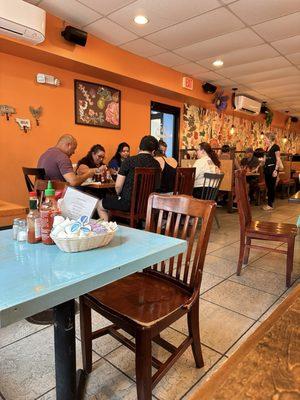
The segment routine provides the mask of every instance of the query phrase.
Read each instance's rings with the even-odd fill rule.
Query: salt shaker
[[[27,225],[25,220],[20,220],[19,223],[19,227],[17,236],[17,240],[20,242],[28,240],[27,239]]]
[[[12,232],[13,240],[17,240],[18,233],[19,229],[19,222],[22,220],[19,218],[15,218],[13,221]]]

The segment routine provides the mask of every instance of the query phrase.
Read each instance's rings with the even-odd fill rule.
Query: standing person
[[[162,170],[161,177],[161,182],[159,190],[160,193],[173,193],[174,189],[176,174],[177,164],[178,164],[176,160],[172,157],[166,157],[161,149],[160,148],[156,151],[155,155],[155,159],[159,162],[161,170]]]
[[[99,172],[98,168],[88,168],[83,174],[79,176],[75,174],[73,168],[72,163],[70,157],[74,154],[77,147],[77,141],[72,135],[66,134],[61,136],[55,146],[50,148],[45,152],[41,156],[38,161],[37,168],[44,168],[46,173],[45,179],[53,180],[57,180],[67,182],[72,186],[78,186],[87,179],[91,177],[96,173],[100,173]]]
[[[197,169],[196,170],[194,188],[193,192],[193,196],[197,198],[201,198],[203,188],[204,184],[204,173],[220,173],[220,166],[221,164],[215,152],[208,143],[204,142],[199,144],[199,148],[197,151],[197,159],[193,166]]]
[[[268,198],[267,205],[263,206],[263,211],[272,211],[274,208],[275,193],[276,187],[276,182],[278,175],[279,170],[283,168],[282,162],[280,156],[280,147],[275,143],[276,139],[276,135],[272,132],[270,132],[265,134],[265,143],[267,147],[264,159],[264,169],[265,181],[267,188],[267,196]]]
[[[114,195],[106,196],[103,200],[98,203],[97,209],[99,217],[107,221],[108,219],[108,214],[107,210],[114,210],[129,211],[130,209],[131,194],[134,182],[134,171],[136,167],[160,168],[159,163],[153,157],[159,146],[156,138],[150,135],[142,137],[139,148],[139,153],[135,156],[131,156],[124,160],[117,176],[115,188],[116,194]]]
[[[121,166],[122,162],[130,156],[130,146],[125,142],[123,142],[119,144],[116,152],[112,159],[110,161],[108,165],[110,169],[112,177],[116,177]]]

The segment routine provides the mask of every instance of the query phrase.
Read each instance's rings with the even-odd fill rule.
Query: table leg
[[[85,379],[84,371],[80,370],[76,371],[76,358],[75,335],[75,300],[71,300],[54,307],[54,334],[55,356],[56,386],[56,400],[81,400],[84,387]]]

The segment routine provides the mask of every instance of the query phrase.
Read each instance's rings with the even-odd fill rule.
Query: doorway
[[[173,157],[178,160],[179,146],[179,130],[180,112],[180,108],[161,103],[155,102],[151,102],[151,124],[150,129],[151,135],[155,137],[159,140],[160,139],[167,143],[167,151],[166,153],[167,157]]]

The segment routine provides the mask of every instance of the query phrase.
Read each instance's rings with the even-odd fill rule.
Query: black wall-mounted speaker
[[[202,87],[205,93],[212,94],[216,92],[217,88],[218,87],[210,83],[207,82],[203,84]]]
[[[61,33],[62,36],[68,41],[84,47],[86,45],[87,37],[87,32],[81,30],[71,26],[66,26],[66,28]]]
[[[292,115],[291,120],[291,122],[296,123],[298,122],[298,118],[297,117],[293,117]]]

